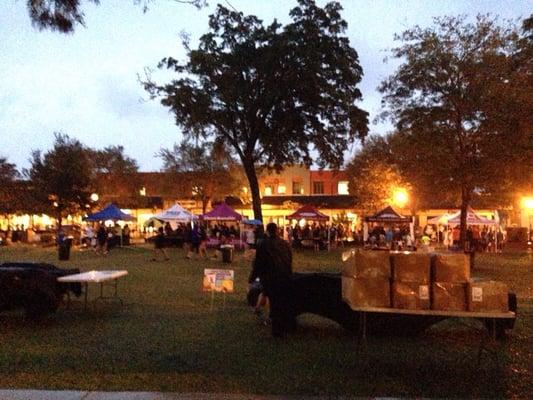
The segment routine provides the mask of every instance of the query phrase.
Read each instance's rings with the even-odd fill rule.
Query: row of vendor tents
[[[259,225],[263,223],[255,219],[246,219],[240,214],[225,203],[221,203],[208,212],[199,216],[195,215],[178,204],[176,204],[165,210],[153,216],[145,222],[147,224],[161,222],[188,223],[199,219],[206,221],[235,221],[250,225]],[[85,221],[105,221],[109,220],[118,221],[132,221],[136,218],[122,211],[115,204],[109,204],[103,209],[86,217]],[[305,205],[292,214],[286,217],[288,219],[294,219],[299,220],[304,219],[316,221],[328,221],[330,217],[322,213],[311,206]]]
[[[205,220],[228,221],[239,221],[243,220],[243,216],[224,203],[222,203],[209,212],[199,216],[195,215],[178,204],[176,204],[165,210],[155,215],[146,221],[146,224],[157,222],[163,222],[186,223],[200,219]],[[109,204],[103,209],[86,217],[85,221],[105,221],[109,220],[118,221],[132,221],[136,219],[135,217],[122,211],[114,204]]]
[[[246,219],[232,208],[225,203],[221,203],[208,212],[199,216],[195,215],[178,204],[176,204],[150,218],[146,223],[154,222],[187,223],[200,219],[206,221],[235,221],[250,225],[259,225],[263,222],[253,219]],[[413,218],[401,215],[389,206],[375,214],[364,219],[365,225],[372,222],[383,223],[405,223],[410,225],[411,236],[413,233]],[[109,204],[103,209],[86,217],[85,221],[104,221],[108,220],[121,221],[132,221],[136,218],[122,211],[115,204]],[[291,220],[304,220],[324,222],[329,220],[329,216],[322,213],[310,205],[305,205],[286,217],[286,219]],[[428,224],[443,225],[456,225],[460,223],[461,212],[460,211],[453,213],[446,213],[428,220]],[[473,209],[469,208],[467,212],[466,221],[468,225],[496,225],[497,221],[486,218],[476,213]]]

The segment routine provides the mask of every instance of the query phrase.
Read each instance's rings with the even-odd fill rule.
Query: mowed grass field
[[[268,327],[262,325],[245,302],[250,261],[237,252],[231,265],[214,260],[186,260],[183,249],[170,249],[170,262],[151,262],[151,247],[113,249],[106,257],[74,248],[69,261],[58,262],[56,249],[27,246],[0,247],[0,262],[15,261],[50,262],[61,267],[76,267],[82,270],[126,269],[130,273],[119,281],[119,293],[125,305],[98,302],[97,307],[84,312],[80,300],[39,322],[28,321],[22,312],[0,313],[0,388],[69,389],[123,391],[160,391],[343,396],[383,396],[493,398],[533,398],[533,254],[477,254],[474,275],[494,278],[505,282],[518,294],[519,309],[516,325],[509,339],[491,354],[484,351],[478,363],[479,339],[483,333],[476,321],[444,321],[419,336],[410,338],[369,338],[367,346],[360,346],[354,336],[334,323],[316,316],[306,315],[299,317],[300,327],[295,334],[281,340],[272,338]],[[235,270],[235,292],[227,295],[224,309],[221,295],[215,296],[214,309],[210,309],[210,295],[201,291],[203,268],[230,268]],[[342,248],[328,253],[294,252],[295,271],[340,271]],[[89,298],[98,295],[98,286],[90,285]]]

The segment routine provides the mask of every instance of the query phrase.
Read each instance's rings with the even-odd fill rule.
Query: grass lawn
[[[119,281],[119,293],[125,302],[125,306],[99,303],[96,311],[83,312],[79,302],[69,309],[60,308],[57,313],[38,323],[25,320],[22,312],[0,314],[0,388],[123,390],[311,395],[347,395],[370,396],[533,398],[533,260],[531,254],[477,255],[475,275],[495,278],[505,282],[518,294],[519,310],[517,322],[511,337],[498,351],[498,361],[486,352],[477,363],[478,339],[482,332],[476,323],[469,327],[457,322],[445,321],[415,338],[370,338],[365,348],[359,347],[354,337],[335,323],[315,316],[300,316],[298,333],[281,340],[271,338],[269,328],[260,324],[245,302],[250,262],[237,253],[231,268],[235,270],[235,293],[228,295],[224,310],[221,297],[215,297],[215,309],[210,312],[210,297],[201,291],[203,269],[229,266],[213,260],[186,260],[182,249],[170,249],[170,262],[150,262],[151,248],[115,249],[105,258],[91,252],[74,250],[69,261],[59,263],[55,249],[26,246],[0,247],[0,261],[45,261],[63,267],[77,267],[84,271],[94,269],[127,269],[130,273]],[[295,253],[295,271],[340,271],[340,251],[316,254],[311,251]],[[97,286],[90,286],[90,295],[97,294]]]

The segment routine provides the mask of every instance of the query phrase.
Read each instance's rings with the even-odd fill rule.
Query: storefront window
[[[324,182],[320,181],[317,181],[313,182],[313,194],[324,194]]]
[[[293,194],[304,194],[304,190],[303,186],[301,182],[293,181]]]
[[[343,195],[347,195],[349,194],[348,187],[348,181],[339,181],[338,184],[338,194]]]

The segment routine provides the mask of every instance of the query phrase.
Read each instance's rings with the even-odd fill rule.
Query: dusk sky
[[[217,2],[210,2],[209,6],[200,10],[188,5],[166,0],[155,0],[146,14],[133,0],[101,0],[101,5],[85,4],[86,28],[78,26],[74,34],[68,35],[34,29],[28,17],[25,0],[0,0],[0,157],[5,157],[20,169],[28,167],[31,151],[39,149],[45,151],[52,147],[55,131],[61,131],[91,147],[100,148],[110,145],[124,145],[126,154],[137,160],[142,171],[155,171],[161,169],[161,161],[155,154],[181,140],[179,128],[174,125],[173,116],[156,101],[150,101],[138,81],[138,74],[142,74],[145,67],[154,67],[161,58],[171,56],[183,60],[185,55],[179,39],[180,31],[188,32],[193,43],[207,30],[208,15],[214,12]],[[478,13],[498,15],[500,19],[522,19],[532,13],[533,0],[441,0],[437,1],[343,0],[343,17],[348,23],[348,37],[359,55],[364,77],[360,87],[364,98],[359,107],[369,111],[371,121],[379,111],[380,95],[376,90],[380,81],[394,71],[394,62],[383,63],[388,48],[394,47],[393,35],[415,25],[428,26],[434,16],[465,14],[473,17]],[[297,1],[261,0],[230,0],[231,5],[244,13],[258,15],[267,25],[275,18],[282,22],[289,22],[288,14]],[[382,133],[387,130],[386,126],[371,124],[370,131]]]

